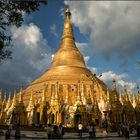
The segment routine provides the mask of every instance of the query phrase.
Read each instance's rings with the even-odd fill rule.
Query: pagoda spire
[[[23,91],[21,87],[19,95],[19,103],[23,103],[23,95],[22,97]]]
[[[5,91],[4,98],[2,105],[3,111],[5,109],[6,105],[6,93]]]
[[[133,94],[132,103],[134,109],[136,106],[136,98]]]
[[[34,106],[33,95],[33,91],[31,91],[30,98],[27,108],[27,111],[32,111],[30,110],[34,108]]]
[[[82,55],[79,51],[77,47],[76,46],[74,38],[72,26],[70,20],[71,12],[70,14],[70,10],[71,9],[67,8],[65,14],[66,17],[65,20],[63,31],[61,43],[61,46],[57,52],[54,56],[53,61],[51,67],[52,68],[59,66],[69,66],[80,67],[84,68],[86,67],[85,64],[84,59]]]
[[[116,82],[114,78],[113,81],[113,90],[116,91]]]
[[[106,110],[110,110],[111,107],[110,102],[111,102],[110,98],[109,89],[107,87],[107,93],[106,106]]]
[[[11,93],[9,91],[9,96],[6,106],[5,111],[6,111],[10,108],[11,104]]]
[[[118,101],[119,100],[118,97],[116,85],[116,82],[114,78],[113,80],[113,87],[114,97],[114,101]]]
[[[70,38],[74,40],[73,31],[72,26],[70,20],[71,13],[69,7],[68,7],[65,12],[66,19],[65,20],[63,32],[62,39],[66,38],[66,37]]]
[[[122,105],[123,105],[123,97],[122,93],[119,93],[119,100]]]
[[[12,106],[16,106],[17,104],[16,93],[16,89],[14,92],[14,96],[12,102]]]
[[[129,101],[129,98],[126,85],[124,85],[124,87],[125,99],[127,101]]]
[[[109,89],[107,87],[107,102],[110,102],[110,98]]]

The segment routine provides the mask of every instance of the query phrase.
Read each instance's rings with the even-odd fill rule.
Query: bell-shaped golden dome
[[[84,60],[82,55],[76,46],[74,38],[72,26],[70,20],[70,16],[71,14],[69,8],[67,8],[65,13],[66,17],[65,21],[64,26],[62,37],[61,45],[60,47],[54,56],[50,69],[39,78],[32,83],[33,84],[34,84],[47,81],[50,80],[56,80],[58,81],[62,79],[76,79],[77,81],[82,77],[79,75],[92,75],[92,74],[89,69],[86,68]]]
[[[70,87],[70,86],[75,85],[77,86],[79,82],[84,82],[83,84],[84,88],[88,85],[90,90],[90,85],[93,85],[93,80],[94,82],[95,83],[101,85],[101,87],[105,90],[106,90],[106,86],[104,83],[91,73],[91,71],[87,68],[86,67],[83,56],[82,55],[76,46],[74,37],[73,32],[72,25],[70,21],[70,17],[71,15],[70,10],[71,9],[67,8],[65,13],[66,17],[65,19],[63,31],[62,38],[61,42],[60,47],[57,51],[53,58],[52,63],[48,71],[47,71],[41,76],[34,81],[26,90],[26,94],[24,100],[27,101],[30,99],[26,95],[31,93],[29,92],[35,91],[33,96],[36,98],[41,98],[41,94],[35,94],[36,93],[38,93],[38,91],[42,91],[43,86],[46,85],[47,90],[48,94],[46,98],[50,99],[52,97],[53,93],[52,93],[54,89],[53,85],[55,85],[58,81],[60,90],[61,88],[63,93],[64,91],[62,87],[65,85],[69,85],[68,91]],[[71,97],[67,100],[71,100],[73,103],[76,102],[76,98],[74,93],[73,97],[71,94]],[[84,89],[86,91],[87,90],[88,92],[88,89]],[[94,77],[93,79],[90,77]]]

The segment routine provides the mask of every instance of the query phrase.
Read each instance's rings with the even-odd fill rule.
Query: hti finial
[[[71,15],[71,11],[70,13],[69,5],[66,9],[65,13],[66,17],[70,17]]]

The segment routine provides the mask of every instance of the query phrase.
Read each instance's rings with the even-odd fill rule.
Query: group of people
[[[89,138],[95,138],[96,136],[96,132],[94,123],[90,123],[87,128],[89,133]],[[78,132],[80,137],[82,137],[83,126],[81,122],[78,124]]]
[[[46,133],[47,131],[47,138],[50,139],[63,139],[64,133],[64,128],[61,123],[58,125],[54,125],[48,124],[45,128]],[[119,136],[123,136],[127,139],[129,139],[130,130],[130,126],[128,125],[122,125],[121,122],[118,126],[118,134]],[[89,138],[95,138],[96,136],[96,131],[94,123],[90,123],[87,127],[89,135]],[[5,134],[5,139],[10,139],[11,133],[11,132],[13,128],[12,124],[10,124]],[[17,125],[15,128],[15,139],[20,139],[20,125]],[[80,121],[78,124],[78,133],[80,137],[82,137],[83,127],[83,125]],[[137,136],[140,137],[140,123],[138,123],[137,126]],[[108,134],[108,131],[107,132]]]
[[[45,131],[46,129],[48,139],[63,139],[64,132],[64,128],[60,122],[59,126],[56,125],[52,126],[50,125],[52,124],[48,124],[46,128],[45,126]]]
[[[5,134],[5,139],[10,139],[12,130],[13,129],[13,125],[11,124],[10,124]],[[18,124],[15,129],[15,139],[20,139],[20,125]]]

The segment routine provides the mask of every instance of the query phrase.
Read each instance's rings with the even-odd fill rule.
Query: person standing
[[[49,139],[51,139],[52,129],[51,124],[47,124],[49,125],[45,128],[47,132],[48,138]]]
[[[82,137],[82,132],[83,126],[81,122],[78,124],[78,128],[79,136]]]
[[[8,129],[5,134],[5,139],[7,139],[5,140],[10,139],[10,130]]]
[[[125,138],[128,139],[130,138],[129,133],[130,133],[129,130],[129,126],[127,124],[125,127]]]
[[[56,125],[54,125],[53,130],[51,137],[51,139],[60,139],[60,137],[58,133],[58,126]]]
[[[88,127],[89,134],[89,138],[92,138],[93,134],[93,127],[91,123],[90,123]]]
[[[94,139],[96,136],[96,130],[94,122],[93,124],[92,122],[93,134]]]
[[[140,137],[140,121],[137,126],[137,136]]]
[[[59,128],[58,126],[59,133],[61,138],[63,139],[64,132],[64,128],[60,122]]]
[[[20,126],[18,124],[15,131],[15,139],[19,139],[18,140],[20,139]]]

